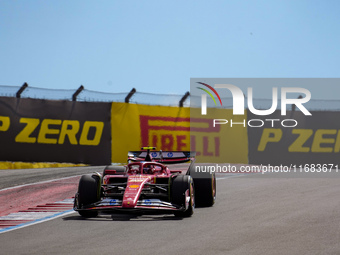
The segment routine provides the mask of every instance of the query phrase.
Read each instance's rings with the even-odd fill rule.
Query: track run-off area
[[[101,214],[96,218],[84,219],[72,210],[73,197],[77,189],[79,179],[82,174],[102,171],[104,167],[85,167],[38,169],[0,170],[1,181],[0,186],[0,254],[340,254],[340,224],[339,220],[340,210],[340,178],[320,177],[309,177],[305,176],[296,178],[283,175],[278,177],[259,174],[225,173],[217,174],[217,198],[214,206],[207,208],[196,208],[193,216],[189,218],[178,218],[172,215],[153,215]],[[17,217],[15,224],[5,223],[6,217]]]

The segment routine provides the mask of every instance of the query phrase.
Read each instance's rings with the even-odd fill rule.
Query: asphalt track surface
[[[192,218],[177,218],[171,215],[104,215],[91,219],[84,219],[75,212],[49,221],[0,234],[0,254],[340,254],[340,223],[339,219],[340,209],[340,178],[265,178],[259,174],[247,175],[235,175],[223,174],[217,181],[217,202],[212,208],[197,208]],[[0,171],[2,186],[21,185],[26,182],[37,181],[43,181],[50,178],[70,176],[93,171],[89,168],[60,169],[46,170],[26,170],[22,173],[28,177],[17,178],[16,182],[6,183],[14,180],[11,176],[24,170],[12,170],[12,175],[6,171]]]

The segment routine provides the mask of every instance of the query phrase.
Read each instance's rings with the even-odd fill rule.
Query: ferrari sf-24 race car
[[[106,213],[127,212],[173,214],[178,217],[190,217],[194,212],[195,206],[212,206],[216,198],[216,179],[214,173],[206,172],[195,172],[194,165],[194,161],[195,153],[186,151],[176,152],[149,151],[156,149],[153,147],[143,147],[141,151],[128,152],[128,164],[125,166],[115,166],[111,165],[104,168],[103,174],[97,172],[92,174],[84,175],[80,178],[78,191],[75,195],[74,206],[74,210],[84,217],[96,217],[99,212]],[[166,164],[182,163],[192,161],[183,175],[181,169],[170,170]]]

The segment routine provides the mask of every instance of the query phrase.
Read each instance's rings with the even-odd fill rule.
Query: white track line
[[[36,224],[50,220],[69,214],[73,213],[75,211],[72,209],[60,212],[22,212],[12,213],[8,215],[2,216],[1,215],[0,220],[7,221],[12,221],[29,220],[29,222],[22,223],[15,226],[7,227],[0,229],[0,234],[3,233],[17,229],[25,227]],[[55,202],[54,204],[69,204],[73,204],[73,199],[67,199],[64,200]]]
[[[75,177],[79,177],[83,175],[76,175],[74,176],[65,177],[56,179],[49,180],[33,183],[25,184],[11,187],[5,188],[0,190],[0,192],[13,189],[24,187],[31,186],[35,185],[48,183],[57,181],[61,180],[70,179]]]

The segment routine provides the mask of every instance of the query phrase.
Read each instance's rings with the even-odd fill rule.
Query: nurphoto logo
[[[270,109],[256,109],[254,105],[253,91],[253,87],[247,87],[247,102],[248,110],[255,115],[261,116],[265,116],[273,114],[278,109],[278,105],[281,100],[281,116],[287,116],[287,106],[291,105],[292,108],[300,110],[304,115],[308,116],[312,115],[304,105],[306,103],[310,101],[311,97],[311,92],[307,89],[299,87],[280,87],[282,88],[274,87],[272,89],[272,103]],[[215,84],[214,87],[206,83],[200,82],[196,82],[204,87],[196,87],[196,88],[206,93],[201,93],[201,115],[207,115],[207,94],[212,99],[216,106],[218,106],[215,97],[216,96],[219,101],[221,107],[223,106],[221,96],[216,90],[226,89],[232,94],[233,104],[233,115],[245,115],[245,96],[242,90],[238,87],[232,84]],[[242,122],[233,122],[232,120],[222,119],[213,119],[213,126],[230,123],[231,127],[239,123],[245,127],[247,123],[249,127],[261,127],[264,125],[264,121],[260,119],[250,119],[246,124],[246,119]],[[273,128],[275,122],[280,121],[283,127],[295,127],[299,123],[294,119],[285,119],[281,120],[277,119],[265,119],[265,121],[270,122]],[[297,98],[289,98],[288,93],[297,93],[305,95]],[[279,101],[279,94],[281,99]]]

